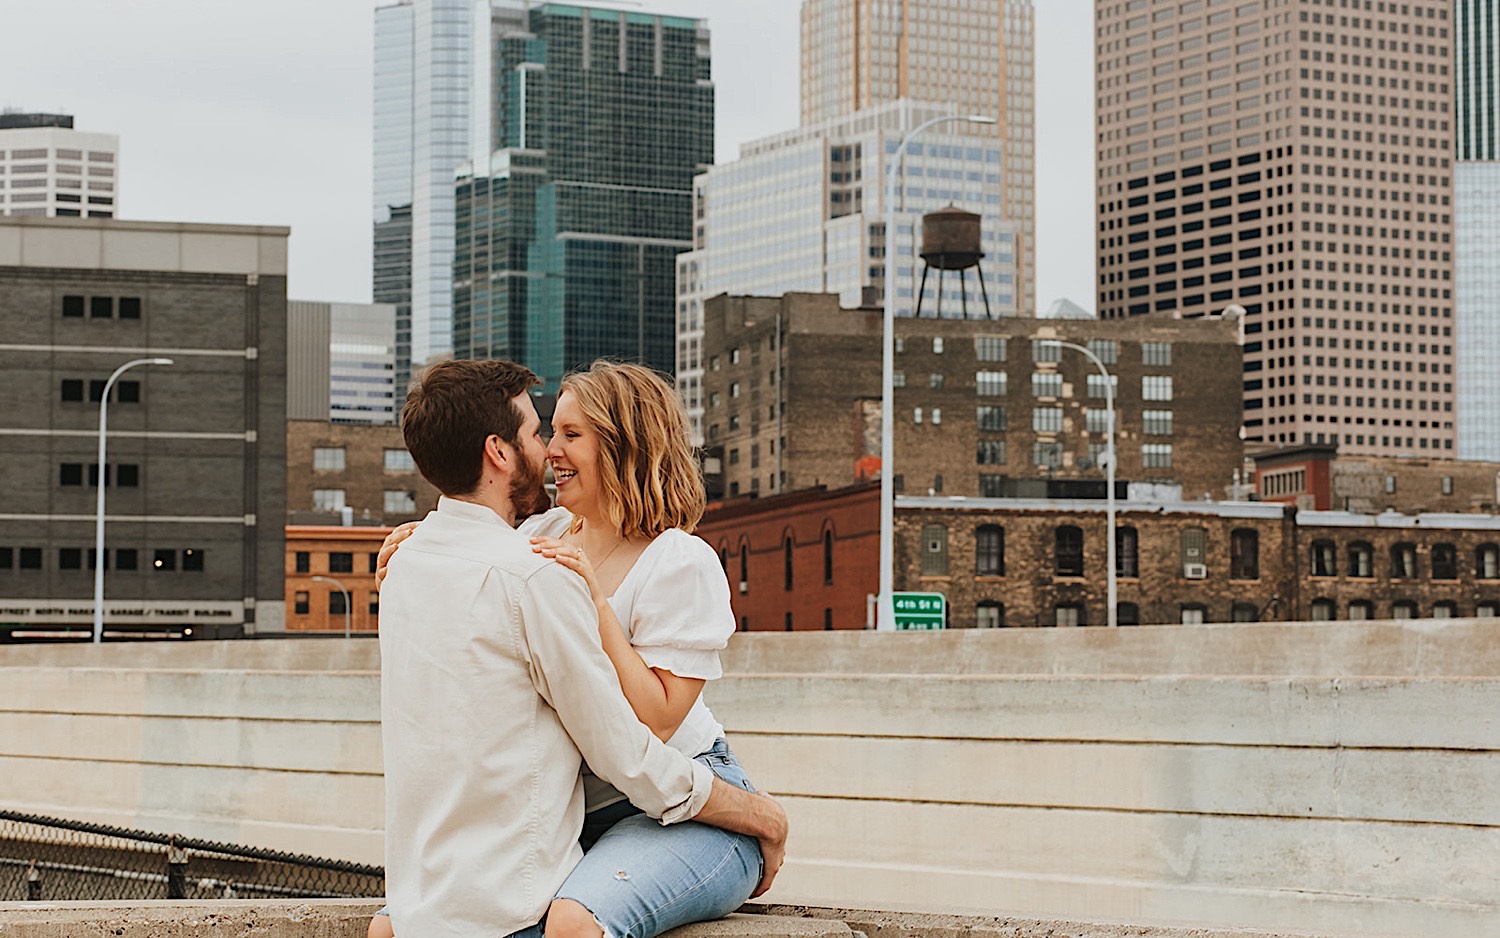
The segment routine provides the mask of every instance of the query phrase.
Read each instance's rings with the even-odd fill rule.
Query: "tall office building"
[[[404,252],[389,242],[409,226],[409,313],[402,313],[398,329],[401,352],[396,375],[403,388],[412,367],[452,352],[453,174],[467,153],[470,74],[470,0],[404,0],[375,10],[374,101],[374,237],[387,267],[378,263],[375,272],[375,301],[407,306],[398,287],[402,280],[389,265],[397,263]],[[392,222],[392,210],[409,204],[409,217]]]
[[[19,216],[114,218],[118,199],[118,160],[119,144],[117,135],[75,130],[73,116],[9,111],[0,114],[0,215]]]
[[[1003,143],[1003,215],[1020,225],[1020,259],[1017,271],[1021,309],[1031,316],[1036,306],[1034,282],[1034,145],[1033,8],[1030,0],[851,0],[804,0],[801,10],[801,122],[809,126],[900,98],[942,104],[948,113],[982,114],[998,120],[992,131]]]
[[[287,419],[350,424],[395,424],[404,398],[404,389],[398,400],[394,379],[395,347],[395,307],[388,304],[355,304],[297,301],[288,302]]]
[[[458,357],[505,357],[525,362],[553,388],[564,372],[603,356],[638,360],[668,372],[674,367],[674,256],[692,246],[692,179],[713,161],[713,102],[708,29],[703,21],[613,9],[495,0],[488,11],[476,7],[474,83],[491,94],[471,128],[472,160],[457,182],[454,344]]]
[[[1098,309],[1103,318],[1174,309],[1192,317],[1237,304],[1245,308],[1244,426],[1246,441],[1278,444],[1327,442],[1354,453],[1454,456],[1453,141],[1450,4],[1436,0],[1293,3],[1286,0],[1160,2],[1097,0],[1096,15]]]
[[[1493,365],[1500,357],[1500,44],[1500,3],[1495,0],[1456,0],[1454,29],[1455,66],[1454,267],[1458,456],[1467,459],[1500,460],[1500,374]]]
[[[698,438],[702,441],[704,301],[722,293],[767,296],[790,292],[837,293],[844,307],[859,307],[871,287],[877,297],[884,284],[885,172],[905,132],[948,108],[900,100],[744,144],[738,160],[714,167],[694,181],[694,249],[677,258],[677,383]],[[1019,298],[1017,245],[1022,239],[1019,225],[1002,214],[1002,145],[990,134],[973,135],[966,124],[934,127],[909,146],[897,192],[895,309],[898,315],[911,316],[921,273],[920,220],[923,214],[951,205],[981,214],[984,292],[972,271],[966,273],[966,292],[955,274],[945,276],[941,309],[943,317],[984,317],[983,293],[987,293],[993,316],[1015,316],[1029,312]],[[923,316],[935,316],[939,309],[937,277],[927,284]]]

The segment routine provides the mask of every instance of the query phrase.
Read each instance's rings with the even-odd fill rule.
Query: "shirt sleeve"
[[[675,532],[671,543],[666,544],[648,582],[644,584],[633,607],[630,628],[631,643],[647,667],[663,669],[681,677],[710,680],[723,676],[718,652],[725,647],[736,626],[727,580],[716,552],[705,542],[689,533]]]
[[[530,577],[519,592],[521,632],[527,647],[532,680],[539,694],[555,709],[563,726],[594,773],[617,788],[647,815],[669,824],[690,819],[700,811],[710,795],[713,772],[661,742],[637,718],[624,695],[615,672],[598,640],[597,614],[581,579],[559,565],[547,564]]]

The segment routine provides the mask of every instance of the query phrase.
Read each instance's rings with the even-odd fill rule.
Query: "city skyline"
[[[217,9],[211,22],[195,21],[186,3],[168,2],[125,9],[101,0],[65,0],[14,13],[7,26],[29,37],[0,66],[9,93],[0,105],[12,109],[74,113],[78,128],[118,134],[132,180],[122,218],[284,224],[292,226],[290,294],[300,299],[363,303],[370,300],[370,249],[372,0],[330,0],[310,7],[285,0]],[[1037,9],[1037,141],[1038,307],[1064,295],[1092,309],[1093,267],[1088,261],[1094,217],[1086,181],[1091,172],[1092,71],[1072,64],[1091,30],[1090,6],[1081,0]],[[652,12],[707,18],[713,38],[717,112],[716,159],[733,159],[741,143],[797,127],[797,41],[800,0],[716,4],[707,0],[661,0]],[[764,69],[767,48],[784,50],[776,70]],[[89,60],[88,71],[65,63]]]

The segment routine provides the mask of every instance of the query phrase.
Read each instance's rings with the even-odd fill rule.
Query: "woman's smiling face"
[[[548,461],[552,469],[557,491],[557,504],[586,519],[598,515],[600,490],[598,473],[599,455],[599,438],[571,393],[564,391],[558,399],[552,420],[553,432],[547,451]]]

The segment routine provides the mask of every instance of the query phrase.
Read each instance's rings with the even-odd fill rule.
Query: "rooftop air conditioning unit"
[[[1207,569],[1205,564],[1197,563],[1189,563],[1184,565],[1183,572],[1184,579],[1205,579],[1207,575]]]

